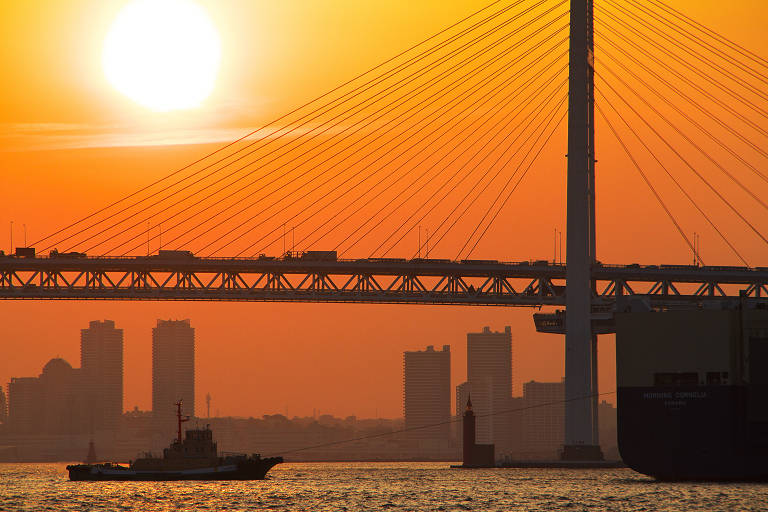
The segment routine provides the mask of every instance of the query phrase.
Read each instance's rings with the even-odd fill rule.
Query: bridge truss
[[[191,258],[187,261],[170,261],[157,257],[24,258],[0,256],[0,299],[163,300],[253,301],[471,305],[540,307],[566,305],[566,266],[543,261],[499,262],[476,260],[454,261],[427,259],[403,260],[392,258],[331,261],[305,261],[299,258],[267,259]],[[627,299],[641,299],[654,309],[715,305],[745,297],[752,301],[768,301],[768,268],[631,265],[618,266],[596,265],[592,270],[597,286],[593,301],[595,310],[610,311],[622,308]]]

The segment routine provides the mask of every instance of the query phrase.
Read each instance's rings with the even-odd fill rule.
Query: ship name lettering
[[[697,392],[675,392],[675,398],[687,398],[702,399],[708,397],[706,392],[695,391]]]
[[[672,398],[672,393],[670,392],[646,392],[642,395],[644,399],[668,399]]]

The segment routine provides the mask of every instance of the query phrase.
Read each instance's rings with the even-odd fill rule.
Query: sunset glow
[[[215,27],[203,8],[189,0],[135,0],[121,10],[114,21],[104,42],[103,57],[103,69],[108,80],[118,91],[153,111],[168,111],[195,107],[208,97],[214,88],[220,60],[220,41]]]
[[[2,2],[0,67],[4,77],[0,102],[0,162],[3,196],[0,206],[0,248],[6,255],[27,244],[46,257],[51,250],[144,257],[162,249],[191,251],[201,257],[279,257],[287,250],[338,250],[344,259],[433,257],[453,259],[479,225],[464,254],[480,239],[470,259],[510,261],[564,260],[567,239],[565,118],[527,174],[526,168],[540,146],[533,146],[551,110],[553,127],[564,114],[567,85],[567,6],[558,0],[493,3],[489,0],[258,1],[242,0],[28,0]],[[466,332],[512,327],[515,395],[528,380],[559,382],[564,372],[563,337],[536,333],[529,308],[294,303],[58,301],[7,300],[0,309],[0,386],[14,377],[35,376],[56,355],[78,366],[81,330],[95,320],[113,320],[125,333],[125,409],[151,408],[151,335],[158,319],[189,319],[196,330],[197,414],[204,412],[202,396],[212,394],[214,416],[323,415],[396,418],[402,416],[402,352],[451,344],[452,386],[466,379]],[[766,266],[768,225],[768,184],[753,168],[766,175],[768,132],[766,83],[711,54],[728,74],[709,68],[660,34],[707,51],[646,13],[651,2],[595,1],[597,101],[689,238],[697,237],[700,257],[709,265],[744,265],[718,233],[722,232],[752,266]],[[695,257],[597,110],[596,242],[598,259],[606,264],[690,265]],[[715,0],[664,0],[668,4],[761,57],[768,60],[768,1],[748,0],[726,4]],[[600,337],[600,392],[615,389],[613,337]],[[36,244],[41,239],[115,202],[116,207],[87,219],[84,228],[101,221],[104,235],[88,230],[65,242],[59,239],[81,231],[80,225]],[[709,223],[629,129],[630,125],[713,223]],[[443,47],[441,43],[508,5],[516,6]],[[253,131],[253,135],[190,167],[191,163]],[[439,32],[492,3],[488,10],[445,33]],[[650,123],[646,125],[612,90],[609,83]],[[763,73],[768,66],[728,49]],[[705,107],[711,118],[672,88]],[[747,166],[715,142],[734,149]],[[513,195],[508,195],[521,175],[526,176]],[[679,127],[702,152],[670,126]],[[714,140],[683,116],[712,132]],[[683,162],[655,131],[685,158]],[[726,83],[722,91],[708,80]]]

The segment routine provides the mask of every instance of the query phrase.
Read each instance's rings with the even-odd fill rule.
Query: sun
[[[154,111],[166,111],[192,108],[198,105],[210,95],[214,88],[219,68],[221,48],[218,32],[206,11],[192,0],[133,0],[119,11],[104,41],[102,60],[105,76],[115,89],[136,102]]]

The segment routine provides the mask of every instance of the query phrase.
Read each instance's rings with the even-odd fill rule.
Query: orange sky
[[[3,198],[0,202],[0,248],[8,250],[10,221],[14,222],[14,242],[21,242],[24,223],[31,242],[207,153],[219,143],[236,138],[372,66],[486,4],[478,1],[356,1],[300,2],[200,1],[218,28],[222,47],[221,69],[213,94],[197,109],[164,113],[147,111],[113,89],[101,71],[101,44],[115,15],[126,2],[94,0],[4,2],[0,9],[0,72],[0,164]],[[150,407],[151,329],[157,318],[190,318],[197,331],[197,413],[203,413],[203,395],[213,394],[213,413],[257,416],[266,413],[311,414],[313,409],[338,415],[395,416],[401,415],[402,351],[451,343],[453,384],[465,378],[465,333],[487,325],[497,330],[513,325],[515,394],[526,380],[559,380],[563,371],[562,338],[535,334],[530,310],[459,307],[287,304],[41,302],[5,302],[0,305],[0,384],[15,376],[37,375],[47,360],[58,355],[78,366],[79,332],[90,320],[109,318],[125,329],[125,407]],[[688,263],[691,254],[598,118],[598,258],[605,262]],[[564,132],[560,128],[553,142],[563,147],[542,155],[536,170],[515,195],[473,257],[512,260],[552,258],[552,229],[564,229],[565,188]],[[768,7],[760,0],[734,2],[724,14],[721,0],[671,1],[675,6],[762,56],[768,54],[764,28],[768,22]],[[658,182],[689,232],[702,232],[703,257],[711,264],[739,264],[732,253],[678,197],[670,183]],[[698,188],[693,189],[754,265],[767,266],[765,245]],[[606,336],[600,351],[600,391],[612,390],[615,382],[612,340]],[[765,211],[742,201],[758,229],[768,233]],[[454,257],[460,238],[450,239],[436,257]],[[765,184],[744,175],[743,179],[760,197],[767,197]],[[408,247],[398,247],[396,256],[409,256],[417,241],[411,232]],[[738,193],[721,180],[724,193]]]

